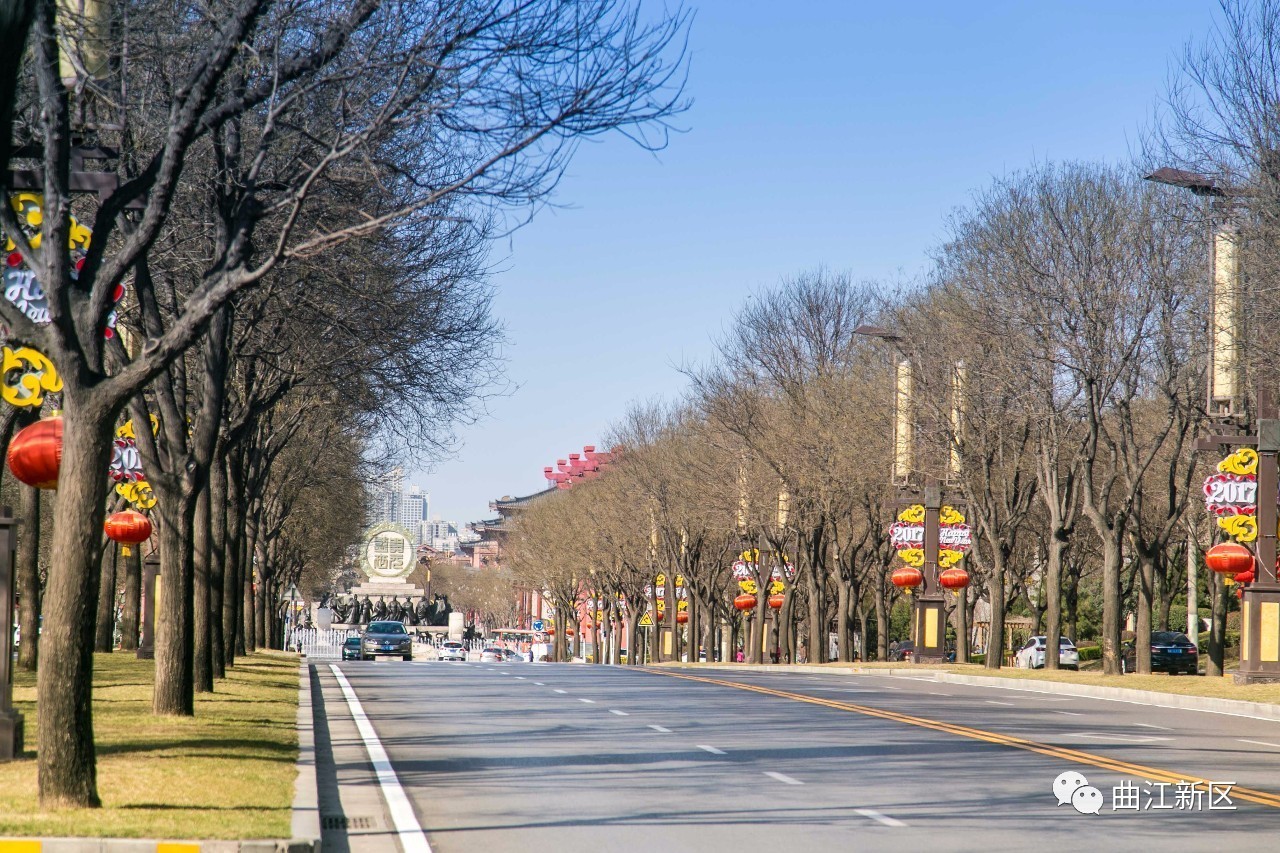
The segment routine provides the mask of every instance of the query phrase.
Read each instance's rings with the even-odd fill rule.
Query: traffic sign
[[[638,625],[643,627],[645,626],[652,627],[654,623],[653,624],[652,612],[646,612],[641,618]]]
[[[543,620],[539,619],[532,620],[532,630],[536,632],[540,632],[544,630],[544,624]]]

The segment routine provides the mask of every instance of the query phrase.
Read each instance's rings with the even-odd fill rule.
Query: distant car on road
[[[893,662],[911,662],[915,651],[914,644],[910,641],[905,641],[898,644],[897,648],[889,650],[888,661]]]
[[[465,662],[467,657],[467,652],[463,644],[457,641],[445,641],[441,647],[439,653],[439,660],[444,661],[461,661]]]
[[[361,658],[368,661],[381,656],[398,656],[407,661],[412,659],[412,650],[411,639],[402,623],[398,621],[375,621],[368,624],[362,637]]]
[[[1014,660],[1015,667],[1024,668],[1043,668],[1045,664],[1045,655],[1047,640],[1045,636],[1036,636],[1031,638],[1015,653]],[[1066,637],[1060,637],[1059,650],[1059,659],[1060,667],[1064,669],[1079,670],[1079,660],[1078,651],[1073,642]]]
[[[525,662],[526,658],[525,654],[516,649],[508,648],[502,650],[503,654],[504,660],[511,661]]]
[[[346,639],[343,645],[341,658],[343,661],[352,660],[362,660],[361,649],[362,639],[358,636],[354,636]]]
[[[480,656],[480,662],[489,663],[503,662],[505,658],[504,650],[496,647],[487,647],[482,649]]]
[[[1172,631],[1154,631],[1151,636],[1151,672],[1166,672],[1172,675],[1180,673],[1198,674],[1198,649],[1184,633]],[[1136,672],[1136,647],[1132,639],[1122,645],[1121,664],[1122,673]]]

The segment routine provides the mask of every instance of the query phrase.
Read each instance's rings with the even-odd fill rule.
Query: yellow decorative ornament
[[[664,573],[658,573],[655,578],[655,585],[660,586],[665,585],[666,578]]]
[[[753,595],[757,594],[758,588],[756,581],[752,579],[745,579],[740,581],[739,582],[739,588],[744,594]]]
[[[10,195],[10,203],[31,248],[39,250],[42,240],[41,228],[43,221],[43,198],[41,194],[29,192],[20,192]],[[87,251],[92,234],[91,230],[71,216],[68,240],[68,248],[74,250]],[[3,235],[4,251],[13,253],[17,248],[17,244],[7,235]]]
[[[115,487],[116,493],[123,497],[138,509],[149,509],[154,507],[157,501],[153,491],[146,481],[139,481],[134,483],[120,482]]]
[[[759,558],[759,553],[758,549],[749,549],[744,551],[743,551],[739,557],[740,560],[747,563],[757,563]]]
[[[966,520],[964,515],[951,506],[947,505],[941,508],[940,515],[940,523],[944,525],[963,524]]]
[[[680,600],[677,604],[677,611],[686,611],[688,608],[688,600]]]
[[[780,580],[775,580],[771,582],[769,589],[772,595],[782,594],[785,590],[785,583]]]
[[[1259,458],[1257,451],[1253,448],[1245,447],[1229,455],[1217,464],[1218,472],[1240,475],[1256,475],[1258,466]]]
[[[0,371],[3,375],[3,380],[0,384],[0,398],[16,407],[37,407],[43,404],[45,394],[62,391],[63,384],[52,362],[40,352],[30,347],[21,347],[15,350],[5,345],[2,350],[2,361]]]
[[[922,568],[924,564],[924,550],[921,548],[908,548],[896,551],[897,556],[909,565],[918,568]]]
[[[905,509],[898,515],[898,520],[909,523],[923,523],[925,515],[925,510],[924,506],[920,504],[916,504]]]
[[[1240,514],[1242,515],[1222,516],[1217,519],[1218,526],[1234,539],[1239,542],[1251,542],[1256,540],[1258,533],[1257,521],[1254,516]]]
[[[136,435],[134,429],[133,420],[131,419],[124,424],[116,429],[116,437],[121,438],[136,439]],[[158,433],[159,423],[157,415],[151,414],[149,417],[151,423],[153,436]]]
[[[964,553],[958,551],[947,549],[942,549],[939,553],[938,563],[940,568],[949,568],[960,562],[965,557]]]

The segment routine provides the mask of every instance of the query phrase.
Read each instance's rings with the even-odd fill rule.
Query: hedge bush
[[[1102,650],[1100,646],[1086,646],[1078,647],[1078,657],[1080,662],[1085,662],[1089,661],[1100,660],[1102,656]]]

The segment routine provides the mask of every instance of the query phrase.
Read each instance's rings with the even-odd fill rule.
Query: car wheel
[[[412,659],[412,654],[407,654],[409,655],[404,655],[402,656],[402,660],[407,661],[411,661]]]

